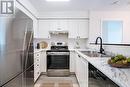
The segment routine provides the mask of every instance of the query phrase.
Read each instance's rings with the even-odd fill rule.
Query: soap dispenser
[[[79,42],[77,40],[76,43],[75,48],[78,49],[80,48]]]

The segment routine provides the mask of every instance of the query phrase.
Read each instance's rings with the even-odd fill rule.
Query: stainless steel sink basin
[[[100,52],[94,51],[79,51],[82,53],[90,57],[111,57],[109,55],[98,53]]]

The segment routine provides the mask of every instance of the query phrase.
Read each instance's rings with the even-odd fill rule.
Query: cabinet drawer
[[[34,70],[36,70],[40,69],[40,64],[36,63],[35,65],[34,63]]]
[[[34,72],[34,76],[36,76],[36,77],[40,75],[40,69],[39,69]]]
[[[40,64],[40,58],[35,58],[35,62],[39,62]]]
[[[34,64],[40,64],[40,58],[38,57],[39,58],[34,58]]]
[[[38,69],[34,71],[34,81],[36,81],[40,75],[40,69]]]
[[[39,53],[35,53],[34,56],[35,58],[40,57],[40,51]]]

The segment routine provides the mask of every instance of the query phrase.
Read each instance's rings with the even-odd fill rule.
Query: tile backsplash
[[[83,49],[87,47],[87,43],[88,39],[83,39],[79,38],[81,39],[77,39],[71,38],[73,39],[68,38],[68,35],[66,34],[56,34],[58,35],[55,34],[50,36],[52,37],[49,39],[41,39],[37,38],[37,40],[35,37],[34,41],[34,45],[36,49],[37,43],[38,43],[42,41],[44,41],[48,43],[48,48],[46,49],[50,49],[51,43],[52,42],[64,42],[68,43],[68,45],[69,49],[73,49],[78,45],[75,43],[79,43],[78,44],[81,49]]]
[[[120,46],[110,45],[106,45],[102,47],[106,50],[104,51],[107,51],[111,53],[117,54],[121,54],[125,56],[130,57],[130,46]],[[97,50],[99,50],[99,45],[89,45],[90,48]]]

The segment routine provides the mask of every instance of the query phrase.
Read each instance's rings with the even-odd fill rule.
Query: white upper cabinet
[[[68,20],[59,20],[59,23],[58,28],[61,28],[61,30],[66,31],[68,30]]]
[[[69,20],[68,23],[69,37],[70,38],[88,38],[88,20]]]
[[[74,20],[69,20],[68,23],[69,36],[69,38],[77,38],[78,34],[78,21]]]
[[[46,20],[39,20],[38,25],[38,37],[41,38],[50,38],[50,34],[49,33],[50,28],[51,24],[50,26],[50,21]]]
[[[49,30],[50,31],[69,31],[69,38],[88,38],[88,20],[86,19],[79,20],[78,18],[77,20],[75,19],[72,20],[68,19],[69,20],[65,19],[67,20],[63,19],[63,20],[61,19],[59,20],[39,20],[38,25],[39,29],[38,27],[38,31],[37,33],[39,34],[37,34],[39,38],[50,38]]]
[[[78,30],[79,38],[88,38],[88,31],[89,27],[88,24],[89,26],[88,20],[79,20],[78,25]]]
[[[50,25],[51,23],[50,28],[51,26],[50,31],[67,31],[68,27],[68,23],[67,20],[50,20]]]
[[[55,31],[58,27],[58,20],[49,20],[50,25],[50,29],[48,30],[52,31]]]

